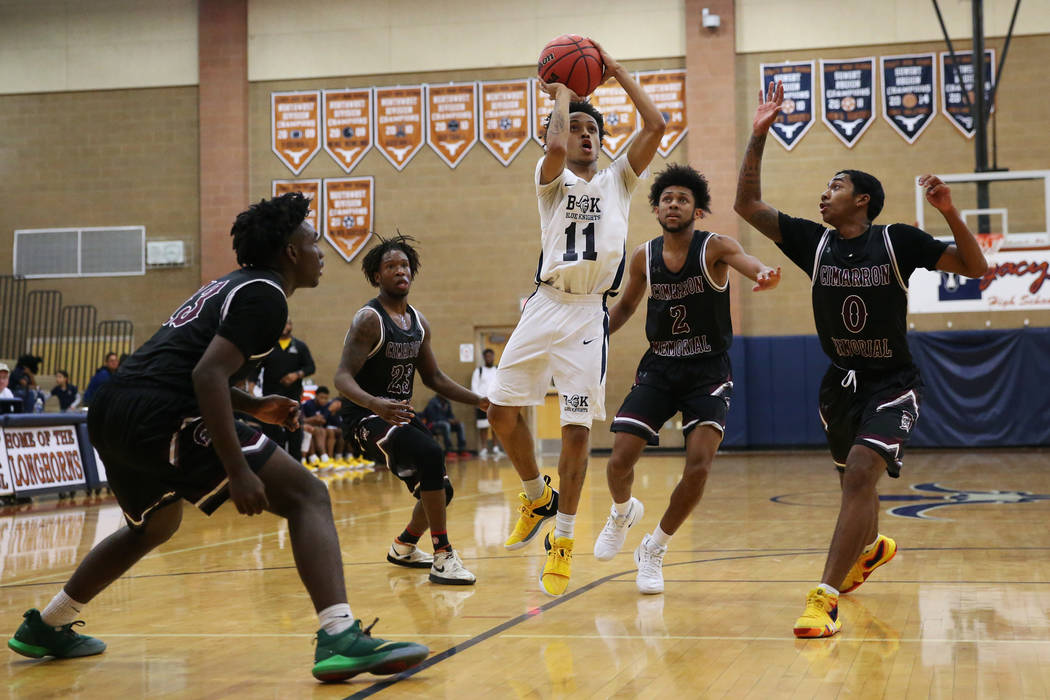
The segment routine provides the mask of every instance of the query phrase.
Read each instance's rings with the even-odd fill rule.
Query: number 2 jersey
[[[355,376],[355,380],[362,389],[373,396],[401,401],[411,401],[415,374],[425,333],[419,315],[411,305],[406,308],[413,323],[406,331],[396,324],[383,307],[378,298],[373,298],[363,307],[375,313],[380,318],[380,338],[371,350],[367,359]],[[344,399],[340,415],[350,426],[372,414],[368,409]]]
[[[845,370],[893,370],[913,365],[906,338],[908,280],[915,269],[921,267],[932,270],[948,246],[919,229],[902,224],[871,226],[859,237],[844,240],[836,231],[818,223],[781,214],[778,219],[783,242],[776,244],[794,263],[807,272],[811,279],[814,320],[822,348],[835,365]]]
[[[549,183],[539,184],[543,160],[537,164],[535,176],[542,235],[542,249],[536,277],[537,284],[544,283],[571,294],[616,295],[624,273],[630,199],[639,179],[625,155],[596,174],[589,182],[577,176],[567,169]]]

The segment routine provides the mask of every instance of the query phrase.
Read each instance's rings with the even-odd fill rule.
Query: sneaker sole
[[[795,627],[793,630],[795,638],[819,638],[832,636],[840,631],[841,627],[826,626],[821,628],[805,627]]]
[[[636,500],[637,506],[635,515],[627,525],[624,531],[624,540],[613,554],[603,555],[599,555],[597,548],[597,540],[594,552],[594,557],[599,561],[607,561],[611,560],[622,551],[628,533],[630,529],[640,518],[644,517],[644,506],[641,501]]]
[[[432,583],[444,585],[456,585],[460,586],[473,585],[476,583],[476,579],[460,579],[446,578],[438,576],[433,573],[429,574],[429,581]]]
[[[839,594],[849,593],[860,587],[870,576],[875,570],[893,559],[897,552],[896,544],[894,541],[892,553],[882,561],[879,562],[863,573],[863,578],[858,582],[848,588],[841,590]]]
[[[376,654],[366,657],[334,657],[314,666],[311,674],[318,680],[324,682],[339,682],[367,672],[377,675],[389,675],[399,673],[415,666],[422,662],[430,653],[428,648],[417,644],[385,653]]]
[[[526,537],[518,542],[510,544],[504,544],[505,549],[512,551],[519,549],[525,546],[535,538],[544,524],[551,519],[555,517],[555,514],[551,514],[540,519]]]
[[[50,654],[46,648],[24,643],[16,639],[12,638],[7,641],[8,647],[13,651],[21,655],[31,658],[41,658]]]
[[[636,578],[636,587],[641,594],[648,595],[653,595],[662,594],[664,591],[663,587],[657,590],[653,589],[643,589],[641,585],[637,581],[637,576]],[[634,552],[634,560],[636,567],[640,567],[637,547]]]
[[[433,563],[429,561],[409,561],[397,559],[388,553],[387,556],[387,561],[395,565],[407,568],[419,569],[423,568],[430,569]]]

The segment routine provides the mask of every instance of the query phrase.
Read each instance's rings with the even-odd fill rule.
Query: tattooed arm
[[[569,129],[569,103],[579,99],[572,90],[560,83],[545,83],[541,81],[540,86],[542,90],[552,97],[555,103],[545,135],[545,154],[540,172],[539,184],[543,185],[551,182],[563,173],[566,160]]]
[[[748,143],[739,175],[734,210],[746,221],[774,242],[779,243],[782,239],[779,223],[779,212],[761,199],[761,161],[767,135],[770,128],[780,110],[783,99],[783,86],[780,82],[770,84],[763,100],[756,110],[753,127],[753,133]]]

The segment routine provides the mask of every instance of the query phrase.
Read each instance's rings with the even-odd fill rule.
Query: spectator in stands
[[[483,352],[483,365],[476,368],[472,375],[471,384],[471,390],[480,396],[487,397],[488,391],[497,369],[495,365],[495,352],[490,348],[486,348]],[[486,413],[480,409],[475,409],[476,415],[476,423],[479,439],[479,457],[485,458],[491,455],[496,458],[504,455],[496,439],[489,441],[489,431],[490,425]]]
[[[69,382],[69,374],[67,370],[61,369],[56,372],[55,376],[56,384],[51,391],[51,396],[57,396],[60,408],[63,411],[75,410],[79,405],[81,400],[77,387]]]
[[[14,397],[22,400],[24,413],[43,412],[43,405],[46,400],[46,396],[39,388],[35,378],[43,358],[29,354],[24,354],[18,358],[15,369],[10,373],[9,384]]]
[[[302,379],[315,373],[315,365],[308,347],[303,341],[292,336],[293,323],[289,318],[277,343],[262,363],[262,389],[264,395],[281,395],[301,403],[302,397]],[[266,435],[283,447],[297,460],[301,460],[303,432],[301,428],[291,431],[276,425],[267,424],[264,428]]]
[[[120,363],[119,357],[116,352],[111,351],[106,354],[104,364],[98,368],[90,380],[87,388],[83,396],[83,401],[85,405],[89,405],[95,394],[101,386],[110,380],[116,372]]]
[[[9,366],[5,363],[0,363],[0,399],[13,399],[14,395],[8,386],[10,374]]]
[[[303,428],[311,435],[311,443],[307,459],[309,465],[324,464],[332,461],[334,452],[334,443],[329,444],[327,425],[331,409],[330,394],[327,386],[319,386],[315,392],[315,397],[303,403],[301,408]]]
[[[466,447],[465,432],[462,423],[456,419],[449,400],[440,394],[435,394],[424,409],[423,416],[425,423],[431,432],[443,440],[447,459],[452,459],[471,456]],[[452,446],[451,431],[456,431],[458,449],[453,451]]]

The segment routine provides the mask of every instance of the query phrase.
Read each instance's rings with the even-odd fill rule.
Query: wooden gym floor
[[[593,458],[577,525],[577,549],[569,594],[557,600],[537,590],[543,559],[540,540],[511,553],[501,547],[512,523],[519,484],[509,462],[466,460],[449,467],[457,492],[448,517],[450,537],[479,582],[470,588],[432,586],[425,571],[396,568],[385,561],[386,548],[405,523],[413,501],[401,484],[386,471],[345,474],[330,479],[353,611],[382,637],[422,641],[434,652],[417,672],[387,678],[365,675],[339,685],[321,685],[309,675],[316,618],[295,573],[286,529],[276,517],[240,517],[229,504],[209,519],[187,506],[181,532],[85,609],[86,631],[110,645],[101,657],[39,662],[7,652],[0,685],[11,698],[337,698],[354,697],[543,698],[566,697],[679,698],[1050,698],[1050,475],[1046,451],[911,452],[900,480],[882,479],[881,531],[897,539],[900,553],[861,588],[839,601],[844,630],[831,639],[796,641],[790,630],[821,570],[838,506],[837,479],[824,452],[718,455],[703,502],[675,538],[665,561],[666,592],[644,597],[635,591],[632,549],[657,522],[681,467],[681,456],[646,456],[639,464],[634,492],[646,505],[646,516],[630,533],[626,548],[613,562],[596,562],[590,551],[609,510],[602,455]],[[8,637],[27,607],[43,607],[91,545],[122,522],[113,500],[79,498],[73,503],[42,500],[32,507],[0,511],[0,598]]]

